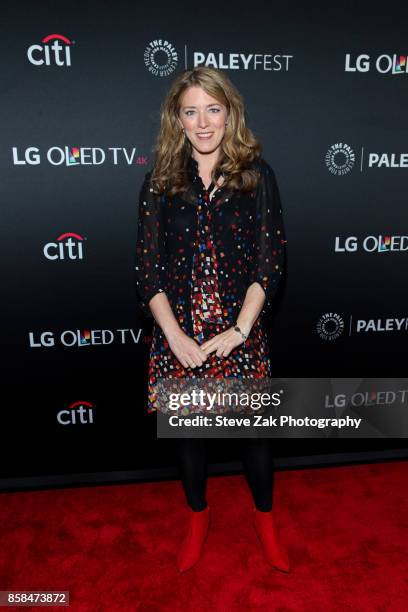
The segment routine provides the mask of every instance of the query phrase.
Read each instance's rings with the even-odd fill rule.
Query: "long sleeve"
[[[136,254],[136,288],[142,309],[148,316],[153,317],[148,306],[149,302],[157,293],[166,291],[166,257],[161,210],[160,208],[162,196],[154,194],[149,182],[151,172],[147,172],[139,196],[138,224]]]
[[[270,310],[283,273],[285,262],[285,236],[280,195],[274,171],[264,159],[260,163],[261,177],[257,187],[256,196],[256,212],[254,241],[252,245],[250,260],[250,283],[258,282],[265,291],[266,297],[260,316],[264,315]]]

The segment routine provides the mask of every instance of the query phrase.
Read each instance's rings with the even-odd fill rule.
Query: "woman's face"
[[[181,103],[179,117],[179,121],[181,125],[185,130],[186,137],[189,139],[194,149],[199,153],[212,153],[219,147],[225,132],[225,124],[228,117],[227,108],[214,98],[209,95],[199,86],[191,86],[184,93],[181,98]]]

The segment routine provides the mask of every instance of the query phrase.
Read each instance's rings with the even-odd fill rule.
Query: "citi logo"
[[[85,239],[81,235],[71,232],[66,232],[58,237],[55,242],[46,243],[43,249],[44,256],[49,260],[83,260],[83,242]]]
[[[70,41],[66,36],[59,34],[51,34],[44,37],[41,41],[42,44],[34,44],[29,47],[27,51],[27,56],[30,63],[36,66],[49,66],[53,65],[60,66],[71,66],[71,56],[70,51],[73,41]]]
[[[345,59],[345,72],[369,72],[372,68],[381,74],[408,74],[408,56],[395,53],[393,55],[383,54],[371,60],[370,56],[366,54],[359,55],[353,60],[351,54],[346,54]]]
[[[70,425],[79,425],[94,424],[94,413],[93,415],[94,406],[92,403],[85,401],[76,401],[66,408],[57,413],[57,419],[58,423],[65,426]]]

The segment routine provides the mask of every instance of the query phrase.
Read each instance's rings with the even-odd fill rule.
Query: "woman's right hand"
[[[185,368],[189,367],[193,368],[201,366],[207,360],[207,355],[194,340],[187,335],[183,330],[179,330],[175,334],[168,337],[166,336],[170,349],[176,357]]]

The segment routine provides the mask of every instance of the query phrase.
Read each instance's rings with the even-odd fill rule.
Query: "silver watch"
[[[235,325],[234,328],[234,330],[241,334],[241,335],[245,342],[248,337],[248,335],[242,332],[239,326],[237,325]]]

